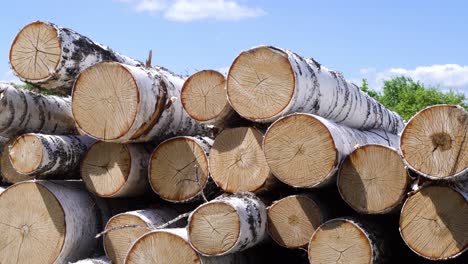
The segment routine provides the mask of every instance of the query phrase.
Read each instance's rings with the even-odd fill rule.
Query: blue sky
[[[268,44],[290,49],[306,57],[313,57],[328,68],[340,71],[349,79],[359,84],[362,78],[367,78],[374,89],[380,88],[382,80],[395,75],[404,74],[428,84],[449,88],[468,93],[468,19],[466,15],[468,1],[407,1],[377,1],[373,0],[353,1],[316,0],[302,1],[233,0],[100,0],[60,1],[56,0],[26,1],[2,1],[2,15],[0,19],[0,80],[14,80],[8,64],[9,46],[15,35],[25,24],[35,20],[47,20],[75,30],[126,55],[141,60],[146,59],[149,48],[153,50],[153,63],[164,66],[176,72],[185,74],[204,69],[227,69],[239,52],[259,44]]]

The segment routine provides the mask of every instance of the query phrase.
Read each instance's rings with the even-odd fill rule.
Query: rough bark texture
[[[122,213],[112,217],[108,222],[104,230],[110,230],[105,234],[104,241],[104,248],[107,256],[111,259],[114,264],[119,264],[123,263],[128,252],[134,242],[140,237],[151,230],[170,221],[178,216],[180,212],[168,206],[167,208],[138,210]],[[178,221],[168,227],[171,228],[182,227],[187,223],[183,221]],[[123,227],[127,225],[135,225],[139,227],[129,227],[120,229],[119,227]]]
[[[37,21],[25,26],[25,28],[30,27],[38,27],[38,35],[33,37],[35,41],[40,41],[44,38],[39,34],[47,32],[45,29],[53,28],[57,33],[54,39],[48,41],[57,41],[59,46],[59,54],[54,54],[59,61],[55,67],[49,67],[49,76],[39,79],[33,79],[23,78],[15,69],[15,62],[9,61],[14,72],[22,81],[31,83],[43,89],[53,90],[65,94],[70,94],[75,80],[81,71],[101,61],[114,61],[131,65],[142,65],[140,62],[118,53],[107,47],[93,41],[87,37],[80,34],[70,29],[66,28],[44,21]],[[17,36],[13,42],[10,54],[10,61],[11,60],[15,52],[26,52],[14,48],[19,38],[29,37],[22,34],[23,29]],[[30,60],[30,64],[39,64],[39,60]],[[31,46],[31,50],[37,49],[41,52],[39,47]],[[32,67],[37,65],[29,65],[26,67]],[[45,61],[44,65],[49,62]]]
[[[345,255],[344,253],[349,250],[353,251],[352,248],[358,246],[360,242],[362,247],[366,247],[370,249],[369,255],[368,256],[371,264],[388,263],[388,257],[391,256],[383,234],[378,225],[374,225],[360,218],[338,218],[332,219],[322,224],[314,233],[311,238],[308,251],[310,263],[317,263],[318,259],[317,253],[319,254],[323,254],[320,258],[321,262],[325,260],[324,257],[329,260],[333,260],[334,254],[338,253],[338,257],[337,264],[339,260],[344,261],[343,263],[358,263],[359,259],[354,259],[354,257],[362,258],[361,254],[366,254],[365,248],[361,248],[352,252]],[[331,252],[317,252],[318,244],[325,242],[319,240],[326,238],[328,243],[336,242],[327,248],[321,248]],[[344,225],[349,225],[350,223],[360,235],[349,233],[344,230],[340,232],[335,230],[342,229]],[[325,236],[320,236],[320,232],[329,232],[329,235]],[[335,234],[330,232],[337,232]]]
[[[203,198],[202,193],[206,191],[206,195],[214,190],[214,183],[209,180],[209,174],[208,157],[213,140],[207,137],[193,137],[181,136],[162,141],[150,156],[149,180],[152,190],[163,199],[172,202],[181,202],[198,201]]]
[[[351,153],[347,156],[340,168],[337,180],[338,191],[345,202],[355,210],[360,213],[367,214],[381,214],[398,212],[410,188],[410,178],[406,167],[401,156],[396,149],[387,146],[374,144],[367,144],[358,147]]]
[[[434,105],[426,108],[414,115],[409,121],[401,135],[400,149],[405,162],[408,167],[417,173],[431,180],[461,181],[468,180],[468,113],[463,107],[456,105]]]
[[[396,134],[404,128],[404,121],[399,115],[387,109],[375,100],[363,92],[355,85],[345,80],[341,73],[329,70],[312,59],[302,57],[291,51],[269,46],[262,46],[241,53],[233,63],[228,76],[227,85],[228,97],[234,109],[242,116],[242,109],[236,108],[235,98],[232,98],[232,88],[235,84],[241,86],[249,85],[242,75],[237,76],[235,72],[243,70],[235,68],[252,67],[252,60],[246,65],[236,66],[241,57],[256,56],[255,53],[266,52],[271,55],[278,53],[282,56],[286,56],[293,74],[292,87],[288,89],[290,99],[275,115],[259,119],[244,117],[259,122],[272,122],[285,115],[297,112],[302,112],[314,114],[336,121],[357,129],[381,129]],[[275,85],[275,83],[268,83],[273,74],[281,76],[284,72],[267,71],[264,76],[259,76],[264,68],[268,68],[270,61],[265,59],[264,64],[254,66],[254,72],[258,79],[257,85],[259,89],[273,89],[267,86]],[[259,101],[251,100],[252,109],[264,107]],[[275,91],[269,91],[269,95],[275,98]]]
[[[82,161],[81,168],[81,176],[89,191],[101,197],[115,198],[118,197],[133,197],[142,195],[149,189],[148,174],[148,165],[150,154],[150,150],[149,146],[138,144],[120,144],[105,142],[97,142],[89,148]]]
[[[11,144],[9,155],[13,165],[18,172],[31,176],[43,179],[48,178],[48,179],[55,178],[59,179],[78,178],[80,176],[76,173],[83,157],[88,148],[95,140],[86,136],[63,136],[47,135],[34,133],[30,133],[19,137]],[[23,164],[34,158],[30,156],[31,152],[28,152],[28,148],[32,148],[37,147],[42,153],[40,163],[36,164],[39,165],[31,171],[27,172],[14,161],[21,159]],[[34,146],[26,144],[21,144],[21,141],[26,137],[33,137],[41,143],[41,146]]]
[[[188,230],[190,243],[192,247],[203,255],[210,256],[219,256],[239,252],[254,246],[264,240],[267,235],[266,224],[267,226],[267,215],[265,205],[261,200],[251,193],[245,192],[240,192],[229,196],[225,195],[221,196],[200,206],[190,215],[189,219]],[[200,251],[200,242],[207,243],[203,240],[210,237],[210,232],[214,236],[220,236],[226,238],[222,234],[216,233],[216,227],[211,226],[210,221],[213,220],[219,223],[214,223],[214,225],[219,224],[223,217],[215,214],[211,215],[200,215],[201,208],[215,204],[223,204],[233,208],[238,217],[239,223],[237,238],[232,246],[220,252],[207,253],[206,250]],[[206,222],[213,230],[204,230],[202,235],[206,238],[200,238],[200,230],[196,230],[201,227],[200,223],[206,226]],[[237,235],[235,234],[223,234],[225,235]],[[200,218],[204,218],[200,222]]]
[[[97,242],[95,235],[102,227],[102,223],[108,219],[108,211],[104,204],[90,196],[79,182],[69,181],[28,181],[14,185],[0,195],[0,200],[7,201],[12,199],[17,200],[21,197],[11,197],[11,195],[18,196],[23,196],[21,201],[1,208],[2,212],[7,213],[1,221],[9,221],[11,228],[22,229],[22,234],[15,233],[19,240],[21,235],[23,243],[19,245],[2,245],[6,250],[6,254],[0,254],[3,263],[12,263],[7,260],[16,257],[18,263],[66,263],[76,261],[88,257],[96,250]],[[12,234],[6,226],[0,233],[6,236],[1,239],[5,244],[8,238],[8,234]],[[50,241],[48,232],[58,233],[59,240]],[[18,251],[13,255],[9,256],[8,246],[19,247],[9,249]],[[22,190],[31,190],[29,195],[21,194]],[[41,251],[39,258],[38,247]],[[31,251],[36,253],[31,255]]]
[[[198,123],[187,115],[182,106],[180,98],[180,91],[184,81],[183,78],[161,67],[153,68],[136,67],[122,64],[112,63],[106,63],[101,65],[88,68],[77,79],[73,93],[72,111],[79,128],[89,135],[102,140],[124,143],[125,142],[144,142],[157,139],[161,140],[180,135],[207,135],[210,131],[206,126]],[[95,95],[84,92],[82,82],[87,82],[86,75],[102,69],[114,68],[119,66],[123,67],[134,81],[136,85],[138,102],[136,102],[135,111],[135,116],[125,129],[118,128],[118,133],[113,134],[109,134],[111,130],[105,126],[101,129],[93,130],[86,126],[87,120],[94,120],[90,124],[95,127],[95,122],[100,122],[109,126],[115,121],[113,119],[109,119],[109,115],[104,116],[100,113],[93,110],[84,111],[81,105],[88,104],[94,100],[104,100],[101,98],[97,98],[101,93],[97,92],[104,87],[92,87],[96,90],[97,97],[93,98]],[[114,109],[119,109],[119,105],[114,105]],[[114,87],[108,87],[108,89],[114,89]],[[123,103],[117,100],[119,104]]]
[[[312,114],[298,113],[281,118],[271,125],[265,135],[263,145],[266,158],[274,175],[281,181],[294,187],[314,187],[321,186],[332,183],[335,179],[336,173],[340,166],[344,158],[360,145],[369,144],[379,144],[394,147],[398,146],[398,137],[383,130],[371,130],[365,131],[351,128]],[[319,168],[322,175],[316,175],[310,171]],[[325,152],[329,153],[324,157],[319,156]],[[325,139],[319,139],[320,142],[316,142],[320,135]],[[304,168],[306,164],[306,170],[295,171],[298,169]],[[328,141],[328,145],[321,145],[324,141]],[[316,136],[308,133],[317,133],[322,133]]]
[[[60,135],[75,134],[77,133],[71,111],[71,105],[70,98],[65,98],[54,96],[43,95],[25,90],[14,88],[12,85],[0,83],[0,136],[9,138],[28,132]]]

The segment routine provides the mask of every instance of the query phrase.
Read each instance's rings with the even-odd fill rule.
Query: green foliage
[[[378,99],[378,95],[379,96],[377,92],[369,88],[368,85],[367,79],[363,79],[362,82],[362,84],[360,88],[362,91],[366,93],[370,96],[376,99]]]
[[[380,94],[367,87],[367,81],[363,80],[363,85],[360,89],[376,99],[389,109],[396,112],[402,116],[405,120],[409,120],[414,114],[428,106],[438,104],[456,104],[468,109],[467,98],[463,93],[457,93],[451,90],[444,92],[438,89],[437,87],[425,86],[419,82],[417,82],[408,77],[395,77],[389,80],[384,81],[383,92]]]
[[[46,90],[40,89],[33,85],[28,83],[24,83],[20,84],[13,84],[14,87],[18,89],[23,89],[32,91],[38,93],[46,95],[60,95],[50,90]]]

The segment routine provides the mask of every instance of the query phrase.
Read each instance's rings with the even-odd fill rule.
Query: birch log
[[[369,263],[371,264],[386,263],[385,255],[391,255],[390,252],[385,252],[387,249],[383,238],[374,227],[359,221],[359,219],[341,218],[337,218],[328,221],[323,224],[315,231],[310,240],[308,251],[309,260],[311,264],[318,263],[345,263],[354,264]]]
[[[0,170],[3,182],[12,183],[10,184],[18,183],[24,181],[30,180],[32,178],[28,176],[18,173],[14,168],[9,157],[9,150],[10,144],[14,142],[17,138],[12,138],[3,146],[2,151],[0,155]]]
[[[80,178],[77,173],[82,159],[87,149],[95,140],[86,136],[62,136],[48,135],[33,133],[29,133],[18,137],[10,146],[9,151],[10,161],[17,172],[30,176],[37,177],[43,179],[49,179],[53,178],[62,179]]]
[[[420,256],[433,260],[443,260],[457,257],[467,250],[468,246],[468,192],[464,192],[447,186],[433,186],[425,186],[410,196],[406,201],[403,206],[400,217],[400,232],[403,239],[410,249]]]
[[[245,118],[253,121],[266,123],[274,121],[283,116],[291,113],[300,112],[315,114],[358,129],[381,129],[395,134],[401,131],[404,126],[403,119],[397,114],[389,110],[363,92],[355,85],[345,80],[341,74],[327,69],[312,59],[306,59],[288,50],[267,46],[261,46],[243,52],[236,58],[231,67],[227,79],[227,91],[229,100],[235,111]]]
[[[301,113],[297,113],[282,118],[271,125],[265,135],[263,144],[266,159],[274,175],[281,181],[289,185],[296,187],[316,187],[325,185],[332,182],[341,163],[345,157],[353,151],[356,146],[371,143],[395,147],[398,143],[398,137],[383,130],[374,130],[364,131],[353,129],[315,115]]]
[[[271,173],[262,149],[263,134],[254,127],[239,127],[224,130],[216,137],[210,155],[210,167],[211,177],[218,186],[225,191],[231,193],[246,191],[252,192],[272,188],[276,180]]]
[[[123,264],[126,256],[132,245],[138,238],[159,226],[164,224],[175,218],[179,215],[179,212],[172,208],[168,207],[167,208],[140,210],[122,213],[112,217],[108,222],[104,230],[110,230],[105,234],[104,241],[104,248],[107,256],[111,259],[114,264]],[[182,227],[184,221],[179,221],[168,227]],[[126,226],[133,226],[135,227],[119,228]]]
[[[143,195],[149,189],[148,176],[148,163],[150,155],[150,148],[141,144],[119,144],[99,141],[92,145],[86,153],[82,161],[81,168],[81,176],[88,190],[100,197],[114,198],[119,197],[131,197]]]
[[[213,140],[206,137],[184,137],[172,138],[162,142],[154,151],[151,155],[149,165],[149,180],[152,190],[159,195],[162,199],[173,202],[184,202],[192,200],[200,195],[204,190],[208,183],[209,175],[208,156]]]
[[[267,210],[268,222],[268,231],[272,239],[281,246],[288,248],[299,248],[307,245],[314,231],[327,219],[328,215],[326,208],[319,203],[316,197],[306,194],[302,194],[298,195],[291,195],[274,202]]]
[[[113,62],[103,62],[86,69],[79,76],[75,84],[72,95],[72,112],[78,127],[88,135],[104,141],[112,141],[122,143],[133,141],[147,141],[155,139],[166,139],[178,135],[201,135],[209,132],[207,128],[189,117],[182,107],[179,96],[184,79],[162,68],[147,68],[130,66]]]
[[[125,261],[126,264],[157,263],[186,264],[236,264],[247,263],[243,256],[238,254],[234,254],[216,257],[208,257],[202,256],[191,247],[188,241],[187,229],[183,228],[173,228],[169,229],[165,229],[149,232],[139,238],[133,245],[129,251]]]
[[[447,180],[460,181],[468,178],[468,112],[460,106],[450,105],[436,105],[424,109],[411,118],[402,133],[400,146],[402,154],[407,165],[419,174],[433,180]]]
[[[344,201],[357,212],[367,214],[381,214],[393,212],[401,206],[409,189],[410,179],[405,165],[399,153],[394,149],[386,146],[373,144],[370,144],[357,147],[344,161],[338,174],[337,183],[340,194]]]
[[[26,181],[12,186],[0,195],[0,222],[9,224],[0,225],[0,249],[0,263],[26,263],[30,264],[57,263],[66,263],[86,258],[95,250],[97,241],[94,237],[102,226],[98,225],[106,219],[101,219],[102,210],[97,205],[95,200],[77,182],[55,181]]]
[[[115,61],[131,65],[141,65],[141,63],[118,53],[105,46],[95,42],[84,36],[70,29],[55,25],[49,22],[41,21],[37,21],[29,24],[22,28],[15,38],[11,46],[9,57],[12,70],[22,81],[31,83],[43,89],[53,90],[60,93],[69,94],[76,78],[81,71],[101,61]]]
[[[244,193],[238,193],[228,196],[221,196],[200,206],[190,214],[188,227],[189,241],[193,248],[203,255],[210,256],[219,256],[238,252],[254,246],[264,240],[267,234],[266,228],[267,222],[267,215],[265,206],[263,202],[251,193],[246,192]]]
[[[71,105],[70,98],[65,98],[47,95],[43,95],[21,89],[15,89],[12,85],[0,83],[0,136],[8,138],[31,132],[35,133],[54,134],[58,135],[77,134],[75,124],[71,112]]]
[[[185,82],[181,91],[181,101],[184,109],[190,117],[200,122],[221,127],[225,127],[237,121],[239,117],[229,104],[226,92],[226,77],[218,71],[210,70],[203,70],[191,75]]]
[[[0,186],[0,194],[4,191],[5,191],[7,187],[5,186]]]

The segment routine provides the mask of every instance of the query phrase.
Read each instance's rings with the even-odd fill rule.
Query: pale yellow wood
[[[135,120],[139,105],[140,98],[137,84],[132,75],[125,67],[117,63],[111,62],[98,63],[92,67],[88,68],[81,73],[75,84],[72,96],[73,96],[72,111],[77,124],[85,133],[102,140],[114,140],[124,135],[130,128]]]
[[[379,213],[387,211],[402,203],[406,193],[409,183],[409,177],[404,164],[399,154],[394,149],[379,145],[365,145],[355,150],[347,157],[342,166],[338,178],[338,186],[340,193],[345,201],[353,208],[362,213]]]
[[[334,141],[327,127],[314,117],[307,115],[293,115],[281,119],[269,128],[264,140],[264,148],[265,156],[273,174],[281,181],[292,186],[301,187],[310,187],[319,184],[328,176],[337,163],[337,153]]]
[[[113,230],[110,229],[127,225],[135,225],[143,227],[148,227],[147,223],[137,216],[130,214],[121,214],[117,216],[112,218],[106,225],[106,229],[112,230],[105,234],[104,241],[104,245],[106,254],[112,261],[112,263],[119,264],[123,264],[126,256],[133,243],[140,237],[146,233],[148,233],[148,229],[140,228],[124,228]]]
[[[448,187],[437,186],[423,187],[419,192],[408,198],[402,209],[400,219],[400,231],[404,240],[410,248],[419,254],[431,259],[444,259],[454,256],[467,248],[468,244],[468,204],[462,195]]]
[[[240,128],[224,129],[216,138],[210,153],[210,167],[211,175],[213,179],[219,187],[228,192],[233,193],[243,191],[255,191],[261,188],[271,176],[270,169],[266,161],[262,148],[263,135],[256,129],[252,127],[238,127]]]
[[[236,210],[230,205],[220,202],[211,202],[201,206],[192,214],[188,229],[191,244],[199,251],[209,255],[217,255],[226,252],[233,247],[239,238],[240,230],[240,220]]]
[[[424,110],[413,117],[407,125],[401,136],[401,150],[406,161],[415,169],[423,173],[439,178],[445,178],[458,173],[468,168],[468,113],[460,107],[444,105],[430,107]]]
[[[270,118],[278,114],[287,107],[293,97],[295,86],[295,79],[293,70],[286,54],[282,51],[267,47],[261,47],[242,52],[233,63],[228,74],[227,87],[228,96],[232,106],[241,116],[253,120]]]
[[[167,264],[197,264],[202,263],[200,257],[196,251],[192,249],[187,241],[177,235],[166,232],[154,231],[143,236],[133,245],[128,255],[125,263],[130,264],[156,263]]]
[[[328,222],[320,226],[311,238],[308,251],[310,264],[330,264],[334,263],[339,264],[362,264],[371,263],[372,259],[372,253],[370,241],[361,229],[353,223],[345,220],[338,220]]]
[[[0,169],[3,180],[9,183],[17,183],[23,181],[30,180],[31,178],[30,176],[24,175],[17,172],[14,168],[9,157],[9,147],[11,143],[15,140],[11,140],[5,144],[2,150],[0,160]]]
[[[46,79],[54,73],[60,61],[61,55],[61,43],[58,37],[56,29],[50,25],[42,22],[33,22],[24,27],[17,35],[12,43],[9,56],[11,66],[15,73],[21,77],[30,81]]]
[[[305,195],[292,195],[275,202],[268,209],[268,230],[271,237],[279,244],[284,247],[291,248],[295,248],[302,247],[307,245],[313,233],[324,220],[323,214],[317,204],[312,199]]]
[[[181,137],[168,140],[160,144],[153,153],[150,160],[149,179],[152,189],[164,199],[171,201],[185,201],[195,197],[202,191],[208,180],[209,173],[208,168],[208,160],[204,149],[194,140],[188,137]]]
[[[130,153],[126,145],[122,144],[103,142],[97,142],[90,147],[82,162],[81,171],[81,175],[83,180],[86,185],[87,189],[101,197],[106,197],[111,196],[119,191],[125,184],[130,173],[131,159]]]
[[[230,108],[227,98],[226,89],[226,78],[219,72],[212,70],[204,70],[191,75],[185,82],[181,91],[181,101],[187,113],[194,119],[202,122],[211,120],[216,118],[222,113],[226,112],[226,108]]]
[[[23,174],[27,174],[33,172],[39,168],[41,164],[43,157],[43,149],[44,147],[39,138],[33,135],[28,134],[18,137],[12,144],[9,153],[11,162],[14,168],[19,172]]]
[[[0,195],[0,229],[0,263],[21,263],[36,264],[53,263],[60,253],[64,244],[66,227],[65,226],[65,217],[63,209],[58,201],[52,193],[46,188],[41,185],[30,182],[25,182],[12,186]]]

